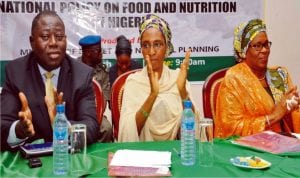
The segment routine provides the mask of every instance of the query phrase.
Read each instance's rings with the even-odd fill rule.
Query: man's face
[[[66,44],[67,46],[65,31],[63,23],[61,22],[59,18],[52,16],[44,16],[39,19],[36,27],[32,30],[32,36],[30,36],[30,41],[32,49],[34,53],[37,57],[37,62],[45,69],[49,71],[58,68],[65,56],[66,50]]]
[[[82,48],[82,61],[86,64],[92,67],[95,67],[97,64],[102,62],[102,53],[101,44],[96,44],[94,45],[86,46]]]

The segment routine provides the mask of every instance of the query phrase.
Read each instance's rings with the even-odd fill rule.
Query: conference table
[[[276,154],[261,151],[251,148],[240,146],[232,143],[227,139],[214,139],[214,165],[211,167],[203,167],[199,165],[199,156],[197,156],[197,163],[192,166],[185,166],[181,165],[180,158],[175,150],[180,150],[180,141],[144,142],[118,143],[96,143],[88,146],[87,151],[87,160],[85,164],[88,171],[85,177],[108,177],[108,153],[123,149],[146,150],[168,151],[172,152],[171,161],[172,159],[171,171],[172,177],[300,177],[300,152]],[[59,177],[52,174],[52,156],[39,157],[42,161],[42,167],[36,168],[29,168],[28,161],[21,156],[20,152],[13,152],[5,151],[1,153],[1,177]],[[230,161],[229,159],[237,156],[257,156],[268,161],[272,164],[270,167],[263,169],[254,169],[235,167]],[[69,174],[67,177],[72,177]]]

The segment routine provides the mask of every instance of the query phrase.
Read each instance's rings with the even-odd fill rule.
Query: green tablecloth
[[[226,140],[217,140],[214,141],[214,149],[215,159],[213,167],[201,167],[199,164],[199,158],[198,157],[196,165],[187,167],[181,165],[180,159],[174,151],[173,148],[180,150],[180,141],[150,142],[128,143],[98,143],[88,146],[88,158],[86,164],[88,168],[89,177],[107,177],[107,157],[109,152],[114,152],[120,149],[132,149],[149,150],[172,151],[172,163],[171,172],[174,177],[300,177],[300,153],[290,153],[277,155],[235,145]],[[19,152],[15,153],[9,152],[1,152],[1,177],[55,177],[52,172],[52,156],[41,157],[43,167],[30,169],[27,164],[28,161],[22,158]],[[246,169],[233,166],[230,162],[230,158],[238,156],[251,156],[253,155],[258,156],[272,163],[271,167],[263,170]]]

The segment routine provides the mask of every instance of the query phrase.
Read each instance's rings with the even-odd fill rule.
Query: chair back
[[[104,112],[106,107],[106,103],[105,101],[103,92],[99,83],[93,78],[92,83],[93,83],[93,87],[95,95],[95,99],[96,107],[97,118],[99,125],[101,125]]]
[[[129,75],[136,72],[142,70],[140,69],[136,69],[124,73],[117,78],[114,82],[111,88],[111,105],[112,121],[113,127],[114,137],[117,141],[118,137],[119,123],[121,107],[122,103],[122,98],[124,89],[124,85],[126,80]]]
[[[215,117],[216,102],[219,89],[221,83],[225,75],[228,68],[224,68],[214,72],[208,76],[204,83],[202,93],[203,103],[203,107],[204,117],[210,118],[214,119]]]

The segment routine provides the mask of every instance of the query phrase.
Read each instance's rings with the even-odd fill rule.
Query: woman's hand
[[[272,113],[269,115],[271,124],[272,123],[274,123],[282,119],[285,115],[290,113],[292,111],[298,108],[299,106],[299,99],[297,91],[297,87],[293,87],[289,90],[288,90],[278,103],[276,104],[274,109]],[[288,104],[287,101],[292,100],[294,100],[291,98],[295,98],[293,99],[297,101],[292,103]]]
[[[158,73],[153,71],[151,62],[148,55],[147,56],[146,54],[145,59],[147,63],[147,67],[148,77],[150,82],[151,92],[140,108],[136,113],[136,124],[138,132],[139,136],[143,128],[147,118],[151,111],[154,103],[158,95],[159,91],[159,78]]]
[[[51,123],[52,125],[54,120],[54,119],[56,115],[56,105],[58,104],[62,104],[63,102],[63,93],[61,92],[58,94],[56,89],[53,90],[54,94],[54,101],[53,101],[46,96],[45,97],[45,103],[47,107],[48,112]]]
[[[30,108],[29,108],[27,99],[24,93],[22,92],[19,93],[19,98],[21,102],[22,108],[20,112],[18,113],[19,121],[16,125],[16,134],[17,138],[22,139],[32,136],[36,133],[35,132],[32,122],[32,116]]]
[[[185,99],[189,96],[188,95],[186,88],[186,84],[187,76],[189,68],[190,55],[191,51],[189,48],[185,55],[185,57],[181,65],[180,66],[180,71],[176,82],[177,84],[178,89],[182,99],[184,100]]]
[[[153,71],[152,66],[150,59],[148,55],[147,56],[146,54],[145,59],[147,63],[147,69],[149,81],[150,81],[151,93],[152,94],[156,96],[158,95],[159,91],[159,84],[158,73]]]
[[[299,95],[299,93],[297,91],[297,87],[295,86],[291,89],[291,93],[289,93],[286,100],[287,106],[287,110],[290,111],[291,111],[299,109],[300,100]]]

